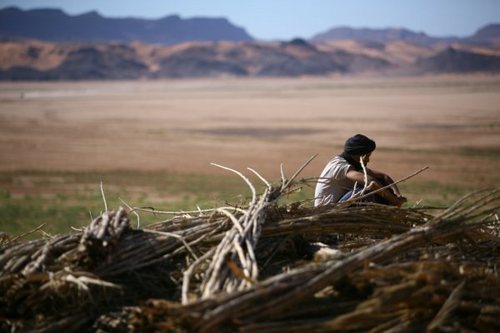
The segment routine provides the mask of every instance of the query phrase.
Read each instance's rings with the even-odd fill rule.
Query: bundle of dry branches
[[[290,180],[283,176],[279,186],[274,186],[251,169],[266,185],[262,194],[240,173],[251,189],[252,197],[247,205],[180,214],[144,229],[132,229],[125,209],[105,213],[92,221],[83,231],[26,242],[19,239],[5,238],[0,249],[0,329],[45,332],[74,331],[126,332],[132,331],[211,332],[315,332],[338,331],[346,332],[453,331],[495,331],[500,328],[499,275],[498,271],[500,223],[496,214],[500,206],[500,190],[481,191],[464,198],[439,215],[431,215],[420,209],[351,203],[317,210],[297,204],[281,205],[277,200],[290,189],[301,168]]]

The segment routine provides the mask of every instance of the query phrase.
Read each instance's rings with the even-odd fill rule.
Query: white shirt
[[[326,166],[322,172],[316,186],[315,193],[315,207],[322,206],[338,202],[346,193],[354,188],[355,183],[347,178],[347,172],[355,168],[342,157],[336,155]]]

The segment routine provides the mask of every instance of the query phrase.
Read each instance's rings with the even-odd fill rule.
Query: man
[[[370,160],[371,153],[375,150],[376,146],[375,142],[362,134],[358,134],[346,140],[343,153],[333,158],[325,167],[317,183],[315,193],[315,207],[323,206],[348,200],[354,195],[360,193],[365,187],[365,175],[363,169],[362,162],[366,166]],[[407,200],[401,194],[396,185],[392,185],[391,187],[361,200],[365,202],[372,202],[396,206],[400,207]],[[365,193],[376,190],[393,183],[394,182],[387,174],[366,168],[367,181]]]

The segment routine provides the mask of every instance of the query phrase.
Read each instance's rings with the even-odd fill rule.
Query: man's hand
[[[401,207],[406,201],[407,203],[407,198],[401,195],[396,195],[396,197],[399,202],[398,207]]]

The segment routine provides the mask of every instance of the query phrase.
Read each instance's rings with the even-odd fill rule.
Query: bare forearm
[[[392,191],[388,189],[385,189],[381,191],[376,194],[379,195],[386,200],[391,204],[395,206],[401,206],[402,202],[400,200]],[[372,182],[370,190],[374,191],[384,187],[384,185],[379,183],[380,182],[373,181],[375,182]]]
[[[389,187],[396,196],[401,196],[401,193],[397,185],[393,184],[394,180],[388,175],[384,173],[372,170],[369,170],[370,174],[375,178],[384,186],[392,185]]]
[[[401,194],[399,188],[394,184],[394,180],[390,177],[391,176],[385,175],[384,180],[386,184],[384,185],[388,185],[393,184],[389,187],[396,196],[401,196]]]
[[[390,189],[384,189],[383,191],[376,193],[386,200],[391,204],[396,206],[400,206],[404,202],[404,198],[399,195],[399,190],[396,194]],[[366,188],[370,191],[374,191],[386,186],[385,184],[375,177],[370,174],[367,175],[368,188]],[[349,171],[347,174],[347,178],[354,182],[356,182],[359,184],[364,184],[365,180],[364,174],[357,171]]]

